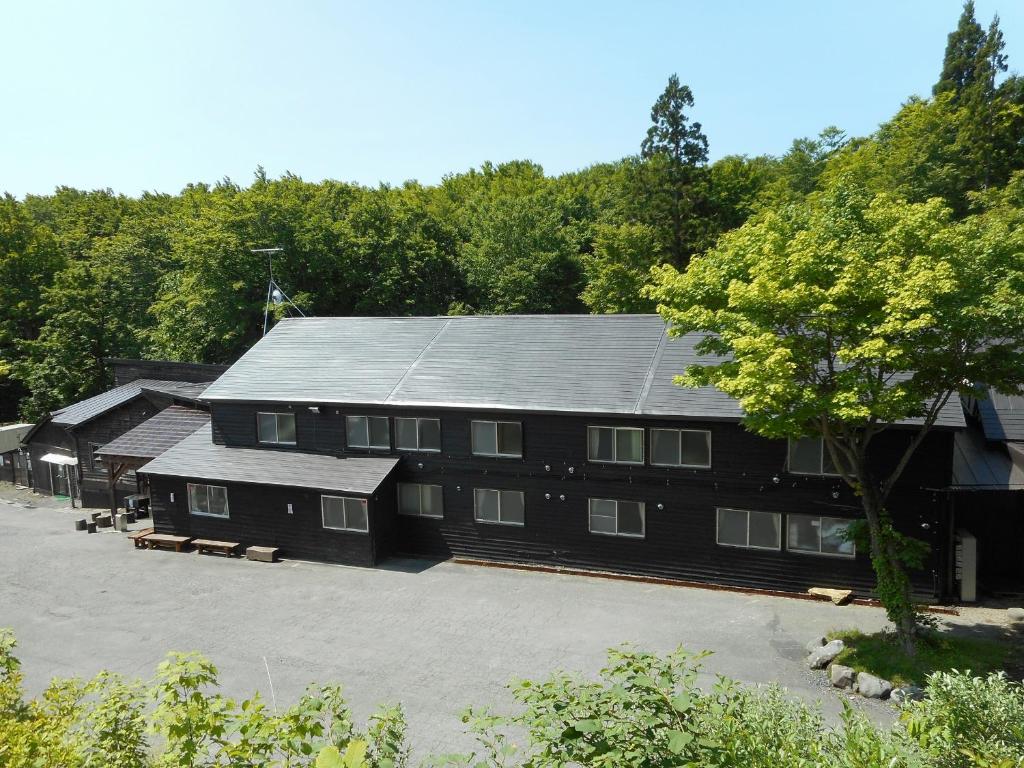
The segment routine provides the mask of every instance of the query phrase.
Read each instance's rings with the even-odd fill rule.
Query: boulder
[[[1011,622],[1024,622],[1024,608],[1018,607],[1012,607],[1007,610],[1007,616]]]
[[[808,593],[815,596],[828,598],[836,605],[843,605],[851,600],[853,595],[853,591],[848,589],[841,589],[819,588],[816,587],[808,589]]]
[[[891,682],[870,674],[861,671],[857,676],[857,689],[860,694],[867,698],[885,699],[889,696],[892,690],[892,686]]]
[[[827,643],[826,637],[818,636],[808,642],[805,647],[806,651],[810,654]]]
[[[831,682],[834,687],[845,689],[852,688],[855,680],[856,674],[852,668],[838,664],[831,664],[829,668],[830,678]]]
[[[835,639],[811,652],[807,658],[807,664],[812,669],[823,669],[829,665],[844,649],[844,644],[842,640]]]
[[[917,686],[909,685],[894,689],[891,693],[891,699],[900,704],[910,701],[919,701],[923,699],[925,695],[924,690]]]

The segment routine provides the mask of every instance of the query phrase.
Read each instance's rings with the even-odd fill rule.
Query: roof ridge
[[[425,354],[433,345],[443,331],[447,329],[451,322],[451,318],[448,318],[437,330],[431,338],[423,347],[412,362],[405,371],[382,402],[387,404],[399,388],[406,380],[422,359]]]
[[[663,330],[651,359],[645,379],[639,395],[633,409],[633,414],[638,414],[642,412],[642,408],[645,403],[651,389],[656,372],[662,358],[664,350],[667,345],[668,333],[668,325]]]

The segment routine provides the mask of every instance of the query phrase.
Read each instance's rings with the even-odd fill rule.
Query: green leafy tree
[[[858,187],[842,183],[802,205],[769,212],[724,235],[713,250],[693,261],[685,274],[668,265],[657,269],[651,293],[675,333],[706,332],[699,349],[722,356],[719,362],[689,367],[679,381],[686,386],[713,385],[739,400],[747,428],[769,438],[821,436],[843,480],[859,494],[870,537],[870,552],[877,579],[877,591],[908,652],[914,651],[918,620],[907,569],[921,549],[896,530],[886,504],[905,467],[946,406],[981,382],[1012,392],[1024,383],[1024,248],[1018,176],[1013,191],[990,204],[990,211],[957,224],[941,200],[912,204],[884,194],[873,197]],[[902,455],[890,465],[875,456],[876,436],[898,424],[905,439]]]
[[[643,288],[649,280],[651,268],[659,263],[660,250],[657,235],[652,228],[643,224],[628,223],[619,225],[602,224],[597,226],[592,254],[583,259],[587,282],[581,298],[591,311],[597,313],[642,313],[654,311],[654,303],[643,294]]]

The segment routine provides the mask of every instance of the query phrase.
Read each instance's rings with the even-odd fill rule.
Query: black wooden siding
[[[370,566],[393,553],[396,490],[393,478],[386,479],[377,494],[370,496],[324,491],[325,495],[367,498],[370,532],[364,533],[325,529],[322,524],[321,491],[305,488],[289,488],[209,481],[205,484],[226,486],[228,495],[229,519],[193,515],[188,512],[187,479],[152,476],[150,480],[151,507],[157,532],[239,542],[246,547],[253,545],[279,547],[287,557]],[[289,502],[293,511],[288,513]]]
[[[231,446],[256,446],[256,412],[293,410],[297,421],[297,450],[346,453],[344,415],[370,415],[440,417],[443,425],[441,453],[405,452],[397,480],[443,485],[445,513],[442,520],[397,516],[397,548],[405,553],[549,564],[750,587],[799,590],[812,586],[849,586],[866,593],[875,583],[869,559],[863,550],[853,559],[786,552],[786,513],[860,518],[859,500],[837,479],[786,474],[786,442],[759,438],[732,421],[703,422],[648,418],[374,408],[323,408],[315,415],[307,407],[216,403],[212,407],[214,441]],[[927,490],[948,485],[952,459],[952,433],[936,431],[925,440],[904,475],[890,505],[899,528],[933,543],[931,563],[914,577],[917,589],[924,594],[937,594],[944,582],[946,495]],[[651,427],[707,429],[712,432],[712,468],[703,470],[591,463],[587,461],[586,426],[641,426],[647,428],[645,456],[649,460]],[[783,513],[782,551],[760,551],[718,546],[715,535],[717,506]],[[589,534],[587,500],[591,497],[643,501],[646,506],[646,536],[642,539]],[[522,421],[524,452],[523,459],[484,458],[470,456],[470,419]],[[525,491],[526,521],[524,528],[475,522],[472,488],[515,489]],[[893,430],[877,438],[880,460],[888,461],[900,453],[910,433]],[[354,448],[349,455],[375,453]]]
[[[102,446],[152,417],[159,409],[145,397],[140,396],[99,417],[71,430],[79,459],[82,505],[88,507],[109,507],[108,470],[104,464],[93,462],[92,446]],[[120,478],[115,489],[118,504],[122,504],[124,496],[138,492],[133,475]]]
[[[114,373],[114,385],[119,386],[140,379],[155,379],[169,381],[198,382],[213,382],[230,366],[224,365],[179,362],[171,361],[132,360],[128,359],[108,359]]]
[[[28,444],[28,452],[31,463],[33,490],[51,496],[53,492],[51,485],[50,466],[41,460],[43,456],[49,453],[56,453],[76,457],[76,448],[74,440],[64,427],[47,422],[34,431]],[[70,471],[75,471],[73,466]]]

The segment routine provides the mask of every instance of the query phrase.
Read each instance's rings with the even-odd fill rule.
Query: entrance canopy
[[[65,465],[73,465],[77,464],[77,459],[73,457],[54,453],[48,453],[41,457],[41,461],[52,464]]]

